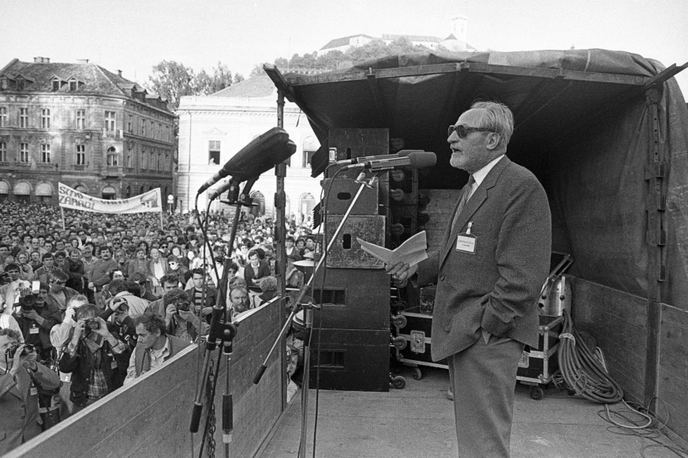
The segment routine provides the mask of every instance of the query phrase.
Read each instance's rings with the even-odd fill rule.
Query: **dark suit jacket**
[[[481,337],[481,328],[498,337],[509,337],[530,346],[537,346],[539,324],[537,302],[541,288],[548,274],[551,254],[551,216],[545,191],[533,174],[504,156],[491,170],[466,204],[455,225],[449,228],[444,247],[419,266],[419,283],[424,284],[436,279],[437,285],[432,327],[432,358],[437,362],[469,347]],[[457,234],[466,232],[468,222],[472,222],[471,232],[476,238],[475,254],[456,251]]]

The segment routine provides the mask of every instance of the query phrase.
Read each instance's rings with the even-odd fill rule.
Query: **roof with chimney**
[[[150,94],[143,88],[136,83],[129,80],[98,65],[86,61],[75,63],[51,63],[48,58],[35,58],[33,62],[24,62],[14,59],[0,71],[0,79],[5,78],[15,84],[7,88],[29,93],[49,92],[56,93],[93,94],[117,96],[131,98],[163,110],[169,111],[166,106],[166,101],[162,100],[157,94]],[[17,87],[16,82],[22,80],[23,84]]]

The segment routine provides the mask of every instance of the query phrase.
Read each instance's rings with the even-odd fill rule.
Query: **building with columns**
[[[178,211],[186,212],[193,208],[198,189],[240,150],[256,137],[277,125],[277,90],[269,78],[264,75],[240,82],[209,96],[182,96],[177,114],[179,118],[179,159],[176,189],[176,205]],[[301,217],[308,218],[319,200],[320,188],[319,179],[311,178],[310,159],[320,145],[305,116],[295,104],[285,101],[284,114],[284,128],[297,146],[296,153],[289,159],[285,184],[286,201],[285,216],[294,215],[299,222]],[[255,205],[251,210],[243,209],[254,214],[273,216],[276,181],[274,171],[264,172],[253,186],[250,194]],[[224,195],[211,203],[211,210],[229,210],[234,208],[222,202]],[[199,211],[207,207],[207,193],[203,193],[198,199]],[[215,189],[228,181],[228,177],[209,189]]]
[[[174,115],[157,95],[149,94],[137,84],[88,61],[73,63],[51,63],[49,58],[38,57],[32,62],[21,62],[16,58],[0,70],[0,200],[58,203],[57,183],[61,182],[86,194],[105,199],[128,198],[159,187],[164,196],[171,192],[175,152]]]

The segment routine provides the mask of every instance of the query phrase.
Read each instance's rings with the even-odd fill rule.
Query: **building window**
[[[147,169],[147,159],[146,150],[144,149],[142,149],[141,154],[141,169]]]
[[[118,155],[115,148],[114,147],[110,147],[107,151],[106,161],[108,166],[118,166]]]
[[[43,143],[42,145],[41,143],[41,162],[44,163],[51,163],[51,149],[50,144]]]
[[[76,91],[78,85],[76,80],[72,80],[70,81],[69,82],[69,90],[72,91]]]
[[[209,159],[208,163],[213,164],[220,165],[220,158],[221,142],[217,141],[209,140]]]
[[[141,121],[141,136],[145,136],[146,134],[146,121],[147,120],[143,119]]]
[[[0,142],[0,162],[7,162],[7,158],[6,143],[4,142]]]
[[[28,108],[19,108],[19,127],[23,128],[27,128],[29,127],[28,118]]]
[[[80,110],[76,110],[76,128],[79,129],[85,129],[85,110],[81,109]]]
[[[20,152],[19,161],[23,163],[28,163],[29,161],[29,144],[27,143],[20,143]]]
[[[49,129],[50,127],[50,109],[45,109],[45,108],[41,110],[41,128],[45,129]]]
[[[116,129],[115,117],[116,113],[112,111],[105,111],[105,130],[114,132]]]
[[[76,147],[76,165],[84,166],[86,163],[85,145],[83,144],[77,144]]]
[[[6,127],[8,126],[7,121],[7,107],[0,107],[0,127]]]
[[[133,115],[129,114],[131,115],[128,115],[128,120],[127,131],[132,134],[133,134]]]
[[[162,155],[162,153],[160,152],[158,152],[157,163],[157,169],[159,170],[163,170]]]

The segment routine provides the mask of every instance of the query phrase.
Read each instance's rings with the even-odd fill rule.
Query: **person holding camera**
[[[52,354],[53,346],[50,340],[50,332],[53,327],[62,322],[62,313],[56,305],[46,302],[46,298],[50,287],[44,283],[40,283],[39,286],[38,294],[27,294],[20,297],[20,308],[16,313],[16,319],[20,327],[26,343],[34,346],[39,356],[40,361],[46,362],[52,360]]]
[[[114,389],[112,368],[114,355],[120,354],[126,350],[124,343],[118,340],[109,330],[104,320],[98,316],[99,310],[94,304],[86,304],[76,310],[77,321],[73,329],[66,349],[59,361],[59,368],[62,373],[71,374],[71,388],[70,399],[74,405],[74,414],[108,394]]]
[[[37,356],[31,345],[20,344],[20,335],[16,331],[8,329],[0,329],[0,413],[0,455],[3,455],[18,446],[36,436],[42,431],[38,404],[39,388],[45,390],[53,390],[58,388],[60,384],[59,376],[47,367],[35,361]]]
[[[111,334],[118,340],[124,344],[124,348],[122,352],[113,356],[116,362],[116,368],[113,368],[112,381],[113,389],[121,387],[127,374],[127,370],[132,352],[136,345],[137,341],[136,331],[134,321],[130,315],[131,309],[130,304],[126,298],[118,294],[108,301],[108,306],[106,310],[100,313],[100,317],[106,321],[107,327]],[[138,313],[137,317],[143,315]]]
[[[150,303],[146,300],[136,296],[129,291],[129,287],[127,283],[124,279],[114,279],[106,286],[111,296],[106,302],[107,306],[101,315],[106,320],[116,310],[112,308],[112,302],[116,299],[121,299],[128,304],[128,315],[133,319],[143,314]]]
[[[165,312],[165,321],[167,328],[168,334],[182,339],[189,342],[195,342],[199,336],[206,333],[208,327],[207,323],[201,322],[200,318],[195,314],[191,307],[191,301],[188,294],[180,288],[175,288],[165,294],[164,298]]]

